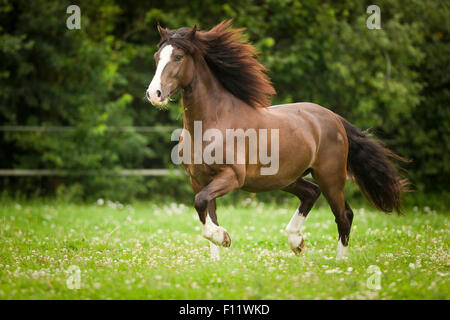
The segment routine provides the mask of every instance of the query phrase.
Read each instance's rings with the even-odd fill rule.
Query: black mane
[[[203,56],[210,69],[220,82],[222,86],[235,96],[253,107],[268,107],[270,104],[271,96],[275,94],[275,90],[272,85],[266,73],[267,69],[260,63],[256,60],[257,52],[253,46],[244,40],[243,29],[230,29],[231,20],[219,24],[209,31],[203,31],[195,32],[191,39],[188,32],[192,32],[192,28],[182,28],[168,31],[167,36],[160,41],[159,46],[165,43],[173,44],[191,54],[198,52]]]

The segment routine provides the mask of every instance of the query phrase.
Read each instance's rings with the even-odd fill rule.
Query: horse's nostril
[[[159,90],[156,91],[158,98],[162,97],[161,96],[161,91]]]
[[[146,91],[146,96],[149,100],[150,99],[150,95],[149,91]]]

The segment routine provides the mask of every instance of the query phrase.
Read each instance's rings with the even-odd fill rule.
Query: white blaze
[[[161,87],[161,76],[164,69],[167,64],[170,60],[173,51],[173,47],[172,45],[168,45],[164,47],[160,53],[160,57],[156,72],[148,88],[148,90],[151,96],[155,95],[157,91],[158,90],[162,92]]]

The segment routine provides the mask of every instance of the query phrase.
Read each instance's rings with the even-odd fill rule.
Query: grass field
[[[449,219],[445,213],[437,213],[428,207],[408,210],[405,216],[390,216],[368,209],[354,209],[355,216],[351,236],[348,260],[335,262],[337,231],[333,216],[327,207],[313,209],[303,227],[303,232],[306,237],[306,252],[298,258],[290,251],[284,229],[296,207],[267,205],[255,201],[248,203],[218,207],[219,220],[232,237],[232,247],[220,249],[222,260],[213,262],[209,258],[209,244],[201,235],[200,223],[193,208],[175,204],[136,203],[131,206],[108,202],[101,204],[81,205],[57,203],[9,202],[3,203],[0,212],[0,299],[449,299]],[[79,290],[67,279],[79,277]]]

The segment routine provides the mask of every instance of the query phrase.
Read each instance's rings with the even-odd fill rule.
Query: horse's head
[[[164,29],[158,25],[158,30],[161,36],[161,40],[158,46],[158,50],[154,56],[157,67],[155,74],[146,92],[147,99],[154,105],[163,106],[167,105],[170,97],[177,92],[180,88],[184,88],[190,84],[193,78],[194,74],[193,43],[197,29],[197,25],[192,28],[182,28],[174,30]]]

